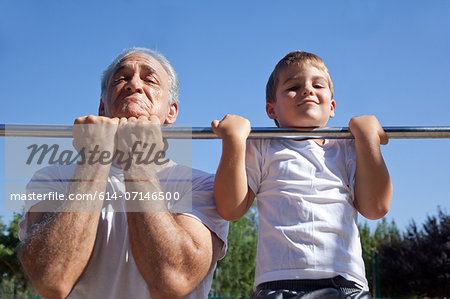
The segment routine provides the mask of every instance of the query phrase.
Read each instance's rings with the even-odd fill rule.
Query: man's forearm
[[[71,201],[65,202],[54,211],[50,212],[33,212],[33,207],[28,214],[28,236],[22,246],[20,257],[23,266],[37,291],[45,298],[63,298],[68,295],[83,272],[90,258],[95,242],[99,218],[99,212],[102,206],[102,200],[94,201]],[[69,186],[66,194],[92,194],[105,190],[109,167],[102,165],[103,169],[84,166],[77,169],[73,181]],[[85,182],[83,178],[91,178]],[[78,212],[85,210],[92,212]]]
[[[148,285],[153,298],[175,298],[187,295],[200,283],[209,271],[213,262],[212,234],[204,225],[192,217],[172,214],[166,210],[163,201],[152,201],[154,212],[150,211],[148,206],[141,206],[147,212],[128,212],[127,216],[131,247],[137,266]],[[130,182],[126,184],[127,191],[152,192],[159,190],[159,185],[153,182]],[[139,201],[138,204],[146,205],[146,202]],[[134,206],[134,211],[138,207]]]
[[[25,242],[22,247],[20,258],[23,266],[25,270],[39,294],[46,298],[64,298],[69,294],[75,283],[81,275],[86,266],[92,251],[95,240],[98,222],[98,213],[84,213],[68,212],[66,213],[56,213],[48,214],[47,219],[35,226],[31,235]]]

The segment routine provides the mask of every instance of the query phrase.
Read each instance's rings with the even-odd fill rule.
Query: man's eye
[[[126,78],[123,76],[119,77],[118,77],[113,80],[113,83],[118,83],[122,81],[125,81]]]
[[[148,77],[144,78],[144,81],[149,83],[156,84],[157,82],[155,78],[151,77]]]

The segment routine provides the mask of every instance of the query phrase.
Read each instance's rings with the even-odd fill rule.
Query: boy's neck
[[[325,143],[325,139],[321,139],[309,138],[301,138],[297,139],[294,139],[292,140],[299,141],[311,140],[317,143],[318,145],[323,146]]]
[[[314,127],[282,127],[278,126],[279,128],[286,129],[291,129],[301,131],[311,131],[315,129],[322,128],[324,128],[320,126]],[[325,139],[307,138],[303,138],[299,139],[295,139],[298,140],[311,140],[315,141],[318,145],[324,145],[325,143]]]
[[[319,145],[321,145],[321,146],[325,144],[325,139],[311,139],[314,141]]]

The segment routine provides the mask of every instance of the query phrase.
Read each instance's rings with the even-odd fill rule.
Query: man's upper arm
[[[210,261],[209,269],[214,266],[218,259],[223,258],[223,252],[225,244],[218,236],[203,223],[198,219],[189,215],[183,214],[176,215],[176,220],[179,225],[182,226],[191,237],[195,244],[197,244],[198,249],[202,252],[201,259]]]
[[[194,227],[199,230],[206,230],[210,236],[210,240],[215,245],[214,256],[215,257],[214,262],[224,257],[225,253],[226,253],[228,229],[228,221],[224,220],[217,212],[213,196],[213,191],[214,175],[198,170],[192,168],[192,209],[189,211],[178,212],[177,217],[189,223],[192,222]],[[196,233],[195,228],[191,235]]]

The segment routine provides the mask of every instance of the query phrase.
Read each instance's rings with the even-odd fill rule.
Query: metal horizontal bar
[[[338,139],[348,139],[353,138],[347,127],[327,127],[304,131],[299,129],[285,129],[266,127],[253,127],[248,138],[315,138]],[[0,124],[0,136],[9,137],[72,137],[72,125],[36,125],[14,124]],[[431,127],[383,127],[385,131],[390,139],[411,139],[450,138],[450,126],[433,126]],[[162,129],[164,137],[171,139],[216,139],[218,138],[212,131],[210,127],[187,127],[163,126]]]

